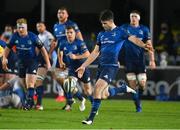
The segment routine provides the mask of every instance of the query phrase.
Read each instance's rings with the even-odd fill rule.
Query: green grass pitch
[[[150,101],[144,100],[142,101],[143,105],[143,113],[136,113],[135,111],[133,102],[130,100],[103,100],[99,111],[99,115],[95,119],[94,124],[89,126],[81,124],[81,121],[87,117],[89,113],[90,109],[90,104],[87,100],[86,104],[87,104],[85,112],[80,112],[78,108],[79,103],[78,102],[73,105],[73,110],[69,112],[61,110],[61,108],[65,103],[58,103],[53,99],[44,99],[44,111],[39,111],[35,110],[27,111],[11,109],[0,109],[0,129],[180,129],[180,102],[166,102]]]

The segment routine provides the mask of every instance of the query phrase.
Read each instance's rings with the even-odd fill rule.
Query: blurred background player
[[[146,77],[145,59],[144,52],[145,54],[145,49],[138,46],[128,40],[126,40],[124,44],[125,54],[125,64],[126,76],[129,83],[129,86],[133,89],[137,91],[138,92],[133,94],[133,98],[136,108],[136,112],[141,112],[142,108],[140,101],[141,96],[146,85],[147,75]],[[135,10],[130,13],[130,24],[125,24],[120,27],[123,29],[130,34],[129,35],[135,36],[147,44],[151,46],[152,46],[150,34],[149,30],[146,26],[142,25],[139,24],[140,18],[140,13],[137,11]],[[148,51],[149,57],[149,65],[151,69],[154,69],[156,66],[154,56],[154,52],[152,51]]]
[[[2,40],[0,38],[0,84],[1,86],[4,82],[5,72],[2,67],[2,58],[4,50],[6,46],[6,43]]]
[[[60,68],[65,69],[67,65],[68,69],[68,76],[78,79],[82,82],[83,82],[83,87],[84,92],[88,97],[90,99],[91,103],[93,102],[92,93],[92,89],[90,77],[90,72],[88,68],[87,67],[82,78],[78,78],[77,72],[75,72],[77,68],[81,66],[81,65],[87,58],[90,54],[85,43],[81,40],[76,38],[76,34],[74,26],[70,25],[72,26],[66,26],[65,35],[66,33],[67,41],[66,39],[62,41],[60,47],[59,45],[60,55],[58,55],[60,60],[59,62],[60,66]],[[81,101],[80,110],[80,111],[84,111],[85,109],[85,98],[83,98],[81,94],[78,90],[75,92],[75,96]],[[66,95],[67,99],[67,103],[66,107],[69,108],[70,108],[73,102],[72,100],[72,96],[71,92],[67,92]],[[63,58],[64,55],[67,57],[69,65],[66,64],[68,63],[64,62]]]
[[[50,53],[55,49],[57,51],[58,51],[58,47],[60,46],[62,41],[65,39],[66,39],[65,30],[66,26],[74,26],[76,33],[76,37],[79,39],[83,40],[83,38],[78,26],[76,23],[68,19],[69,16],[68,11],[66,7],[62,7],[58,9],[57,15],[58,21],[54,26],[53,31],[54,29],[54,35],[57,41],[56,44],[57,42],[56,46],[55,44],[51,46]],[[64,71],[59,68],[59,64],[57,60],[56,69],[56,78],[59,84],[62,86],[62,83],[63,81],[66,76],[66,72],[61,72]],[[57,102],[58,100],[60,101],[64,101],[64,98],[62,88],[59,86],[58,85],[59,95],[57,98]],[[67,62],[66,59],[65,55],[64,58],[64,62]]]
[[[17,32],[13,34],[13,35],[9,43],[6,48],[5,47],[3,58],[3,62],[2,60],[4,70],[8,71],[7,62],[7,58],[11,49],[15,46],[16,46],[16,50],[18,57],[18,65],[19,77],[20,77],[22,82],[27,89],[27,106],[23,109],[27,110],[31,109],[33,107],[34,103],[33,99],[34,93],[34,87],[36,80],[36,76],[38,65],[37,54],[39,50],[42,53],[43,57],[46,62],[47,66],[46,66],[48,70],[51,66],[49,60],[48,55],[44,47],[42,42],[39,40],[38,36],[33,33],[28,31],[27,26],[27,20],[23,18],[16,20],[17,26]]]
[[[39,61],[37,73],[37,79],[35,84],[36,88],[37,101],[36,104],[36,109],[41,110],[43,110],[42,99],[44,91],[44,89],[43,82],[46,76],[47,72],[46,63],[44,59],[42,54],[40,53],[38,56],[38,61]],[[39,39],[41,40],[44,45],[44,46],[46,50],[48,54],[49,52],[51,44],[53,44],[54,40],[54,38],[52,34],[48,31],[46,30],[46,26],[44,22],[41,21],[36,24],[36,28],[39,34],[38,35]],[[54,51],[51,56],[51,57],[53,61],[53,56],[55,52],[56,51]]]
[[[14,46],[10,52],[7,59],[8,59],[8,65],[7,63],[8,69],[9,70],[5,72],[4,82],[8,81],[8,80],[13,78],[16,77],[16,76],[18,72],[17,64],[17,60],[16,47]],[[7,44],[9,44],[9,42],[14,32],[13,31],[13,26],[12,26],[8,24],[8,25],[5,26],[4,31],[4,32],[1,38],[2,38],[3,41]]]
[[[91,111],[88,118],[87,119],[82,121],[83,124],[91,125],[93,123],[94,119],[95,116],[100,106],[101,102],[102,98],[103,100],[102,94],[105,90],[108,91],[108,84],[112,82],[112,81],[115,77],[117,73],[119,68],[118,61],[118,55],[123,44],[126,39],[130,40],[134,43],[142,47],[145,47],[145,44],[137,38],[133,36],[128,35],[128,33],[121,29],[116,26],[114,22],[114,15],[112,11],[108,10],[105,10],[101,12],[100,17],[99,19],[101,23],[104,30],[99,33],[97,39],[97,43],[94,50],[93,51],[84,63],[77,69],[79,78],[81,78],[84,72],[86,67],[90,64],[99,56],[99,64],[97,72],[97,80],[95,84],[94,96],[94,100],[92,106]]]
[[[0,87],[0,108],[16,108],[20,109],[21,108],[25,105],[25,93],[23,89],[20,84],[20,79],[17,77],[14,78],[10,80],[9,80],[2,85]],[[20,85],[18,87],[14,87],[15,85],[16,84]]]

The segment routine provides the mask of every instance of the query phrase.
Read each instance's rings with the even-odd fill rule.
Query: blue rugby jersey
[[[11,47],[16,46],[16,50],[18,58],[18,59],[25,60],[37,58],[37,56],[35,50],[36,46],[37,48],[41,48],[43,45],[43,44],[40,40],[37,35],[31,32],[28,32],[28,35],[24,37],[21,36],[16,32],[12,37],[9,44],[8,45],[7,44],[8,48],[13,48]]]
[[[76,23],[71,21],[72,20],[68,20],[64,23],[56,23],[53,28],[54,32],[54,35],[58,41],[58,42],[63,40],[66,39],[65,30],[67,26],[73,26],[74,27],[76,32],[79,32],[80,31],[77,24]]]
[[[102,66],[118,66],[118,56],[122,46],[123,45],[125,40],[127,40],[129,35],[124,31],[120,28],[117,27],[110,31],[103,31],[98,34],[97,39],[97,45],[98,45],[100,50],[99,61],[99,65]]]
[[[76,40],[74,41],[71,43],[70,43],[66,40],[63,41],[61,46],[59,46],[60,50],[63,51],[64,55],[66,55],[68,62],[69,67],[76,69],[77,68],[86,60],[86,58],[82,59],[77,59],[75,60],[70,58],[69,56],[70,54],[81,55],[87,51],[88,51],[86,44],[84,43],[85,42],[78,39],[74,39]]]
[[[138,61],[136,60],[143,61],[144,59],[144,50],[145,52],[144,48],[142,48],[136,45],[130,41],[128,40],[126,40],[124,44],[125,54],[125,61]],[[141,25],[137,27],[134,27],[129,24],[125,24],[120,27],[120,28],[124,29],[128,34],[129,32],[129,35],[133,35],[135,36],[144,42],[146,42],[146,41],[151,39],[150,33],[149,29],[145,26]]]

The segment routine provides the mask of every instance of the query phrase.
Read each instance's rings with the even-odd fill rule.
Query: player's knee
[[[92,95],[92,88],[90,84],[88,83],[89,84],[85,84],[84,87],[84,93],[88,96]]]
[[[142,88],[140,89],[144,89],[146,84],[147,78],[146,73],[140,73],[142,74],[138,74],[137,76],[139,84],[139,86]]]
[[[130,81],[135,81],[136,79],[136,74],[134,73],[127,73],[126,76],[127,80]]]

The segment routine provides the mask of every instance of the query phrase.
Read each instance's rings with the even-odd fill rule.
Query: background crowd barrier
[[[168,67],[164,68],[158,67],[154,70],[147,69],[147,79],[148,77],[146,88],[143,94],[143,99],[159,100],[163,101],[170,100],[180,100],[180,67]],[[57,90],[55,85],[53,81],[50,78],[45,81],[46,90],[45,88],[45,97],[55,97],[57,94]],[[120,80],[125,80],[125,72],[123,67],[121,67],[118,73],[116,78],[113,82],[112,85],[115,86],[119,86]],[[92,79],[92,84],[94,87],[94,84],[96,80],[96,74],[97,66],[90,66],[90,68]],[[131,95],[129,94],[119,94],[116,96],[112,98],[117,99],[127,99],[131,98]]]

